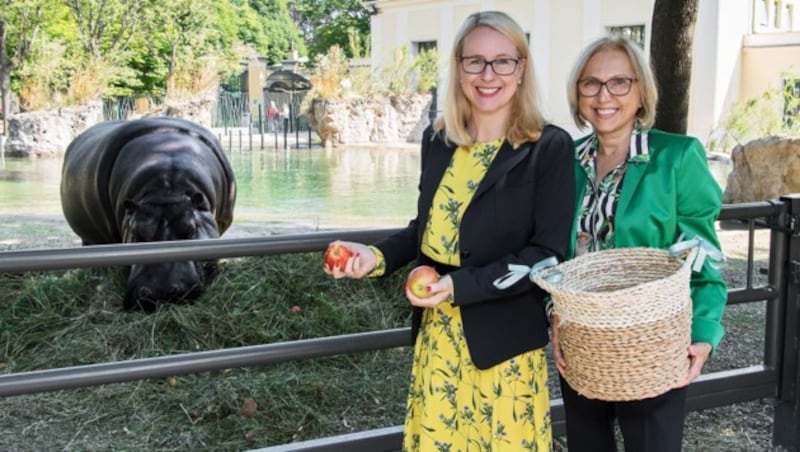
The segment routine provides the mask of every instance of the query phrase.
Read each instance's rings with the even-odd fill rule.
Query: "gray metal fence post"
[[[800,361],[799,335],[800,309],[800,194],[792,194],[780,198],[790,207],[787,220],[788,252],[785,264],[786,272],[785,284],[782,290],[782,301],[785,307],[783,365],[779,371],[778,392],[773,431],[773,444],[779,451],[797,451],[800,446],[800,398],[798,398],[798,387],[800,387],[800,374],[797,369]]]

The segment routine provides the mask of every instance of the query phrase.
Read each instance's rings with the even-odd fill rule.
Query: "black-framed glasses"
[[[630,92],[633,82],[637,81],[637,79],[628,77],[614,77],[603,82],[594,78],[586,78],[578,81],[578,90],[581,95],[587,97],[593,97],[599,94],[603,86],[605,86],[610,95],[617,96],[622,96],[626,95]]]
[[[461,66],[464,72],[471,74],[480,74],[484,72],[487,66],[490,66],[495,74],[503,76],[512,75],[517,68],[520,59],[508,57],[502,57],[491,60],[487,60],[479,56],[462,56],[460,59]]]

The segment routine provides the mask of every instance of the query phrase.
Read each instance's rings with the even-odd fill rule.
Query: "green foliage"
[[[9,32],[5,50],[7,54],[17,48],[26,50],[12,55],[9,61],[13,89],[22,99],[23,107],[34,109],[78,103],[101,96],[126,95],[164,96],[169,91],[171,96],[194,95],[216,89],[220,80],[241,71],[241,62],[258,54],[265,56],[270,65],[288,57],[291,49],[304,53],[305,46],[291,19],[287,0],[180,0],[169,2],[153,0],[20,0],[0,9],[0,17]]]
[[[425,50],[415,57],[411,57],[407,45],[394,50],[392,63],[382,69],[381,81],[385,84],[385,90],[390,95],[400,95],[412,93],[424,93],[436,86],[438,74],[438,52],[434,49]]]
[[[350,58],[362,56],[355,52],[364,51],[366,45],[369,41],[370,27],[369,11],[361,0],[296,0],[295,9],[298,19],[298,28],[308,45],[309,57],[313,58],[326,53],[335,45],[344,50],[345,54]]]
[[[421,93],[428,92],[436,86],[438,81],[438,69],[439,55],[436,49],[431,48],[423,51],[417,57],[414,62],[414,72],[416,75],[416,90]]]
[[[260,55],[266,56],[269,64],[275,64],[289,57],[291,51],[295,51],[300,55],[306,54],[306,46],[295,24],[289,19],[290,13],[287,0],[249,0],[250,5],[257,13],[260,18],[262,31],[266,44],[263,48],[258,46],[255,47]]]
[[[315,59],[315,64],[309,77],[312,87],[305,97],[304,104],[308,101],[318,98],[329,99],[339,99],[343,97],[343,81],[347,79],[350,73],[350,70],[347,58],[344,52],[338,45],[333,45],[326,54],[318,55]]]
[[[783,74],[782,79],[786,81],[782,88],[774,88],[763,92],[760,96],[740,101],[734,104],[729,112],[715,132],[708,146],[710,151],[724,152],[728,153],[737,145],[746,143],[755,139],[777,135],[800,136],[800,92],[795,84],[800,83],[800,77],[795,75]]]
[[[434,49],[426,50],[415,57],[411,57],[406,46],[396,49],[392,63],[381,70],[378,78],[374,77],[365,68],[351,67],[344,51],[338,46],[332,46],[326,54],[317,56],[309,78],[313,87],[306,96],[300,109],[307,111],[314,99],[341,99],[345,97],[364,97],[374,95],[401,96],[418,93],[426,93],[436,86],[438,73],[438,52]]]

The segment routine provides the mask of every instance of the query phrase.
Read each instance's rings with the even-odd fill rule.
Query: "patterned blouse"
[[[452,266],[460,266],[459,228],[461,219],[474,193],[504,141],[505,137],[489,142],[477,142],[469,147],[461,146],[457,148],[434,196],[422,240],[421,251],[435,261]],[[377,258],[376,268],[366,276],[373,277],[382,276],[385,272],[385,259],[378,247],[370,246]]]
[[[479,184],[482,180],[505,138],[500,138],[490,142],[476,142],[470,147],[460,146],[455,152],[434,196],[431,209],[422,239],[421,248],[422,252],[435,261],[452,266],[460,266],[459,229],[461,219]]]
[[[582,168],[586,172],[587,182],[580,210],[575,255],[577,256],[590,252],[614,247],[614,218],[625,174],[630,161],[647,160],[649,156],[648,136],[647,131],[636,131],[632,134],[628,154],[625,160],[607,174],[601,181],[597,182],[596,159],[599,142],[596,136],[592,136],[581,144],[576,150],[576,156]]]

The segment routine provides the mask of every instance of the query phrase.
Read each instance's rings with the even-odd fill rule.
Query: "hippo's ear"
[[[210,209],[208,204],[205,198],[202,193],[198,192],[190,193],[189,194],[193,207],[197,210],[204,211],[209,211]]]

